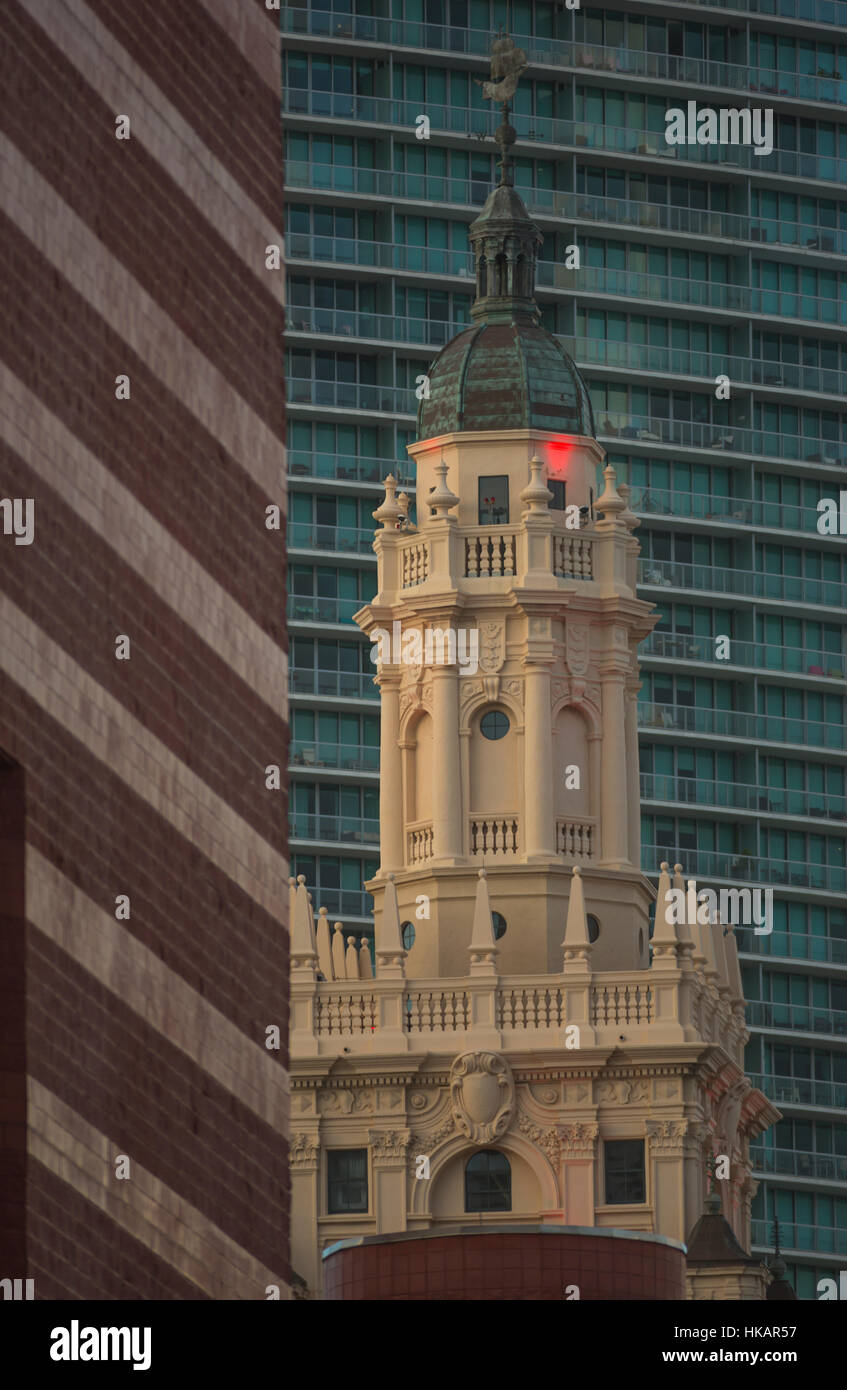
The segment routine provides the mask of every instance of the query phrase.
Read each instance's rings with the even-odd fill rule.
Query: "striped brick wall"
[[[36,1299],[265,1299],[268,1284],[288,1297],[288,1136],[285,571],[282,532],[265,527],[267,506],[284,508],[283,271],[266,269],[265,246],[282,243],[279,17],[260,0],[5,0],[0,58],[0,238],[6,286],[0,301],[0,499],[34,499],[33,543],[5,534],[0,500],[0,1277],[34,1277]],[[267,789],[265,766],[282,768],[283,788]],[[130,660],[116,659],[117,636],[130,637]],[[269,1025],[281,1029],[280,1051],[265,1047]],[[129,117],[130,139],[116,139],[116,117]],[[115,378],[126,375],[131,396],[117,400]],[[119,895],[129,896],[129,920],[115,914]],[[129,1177],[117,1176],[119,1155],[129,1159]]]

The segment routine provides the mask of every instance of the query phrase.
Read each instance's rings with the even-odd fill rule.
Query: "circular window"
[[[501,711],[490,711],[482,716],[480,723],[480,729],[484,737],[491,740],[499,740],[509,731],[510,722],[507,716]]]
[[[499,940],[506,933],[507,927],[506,919],[498,912],[493,912],[492,917],[494,928],[494,932],[495,940]]]
[[[414,944],[416,934],[414,924],[410,921],[406,921],[401,924],[401,936],[403,947],[407,951],[411,949]]]
[[[587,921],[589,941],[592,943],[596,942],[600,933],[600,925],[596,916],[589,914],[587,917]]]

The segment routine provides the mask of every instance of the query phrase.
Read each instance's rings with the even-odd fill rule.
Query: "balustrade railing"
[[[427,861],[433,857],[434,849],[434,836],[432,823],[418,823],[410,826],[407,831],[407,859],[410,867]]]
[[[498,527],[490,529],[475,531],[465,535],[465,576],[470,577],[514,576],[516,572],[516,527]]]
[[[558,819],[557,824],[557,849],[566,859],[576,862],[590,861],[595,857],[595,843],[596,825],[593,820],[570,820]]]
[[[402,568],[401,585],[403,589],[415,587],[427,580],[429,572],[429,544],[425,541],[414,539],[403,544],[401,548],[401,557]]]
[[[516,855],[519,851],[519,828],[517,815],[509,813],[494,817],[472,817],[470,823],[470,854]]]

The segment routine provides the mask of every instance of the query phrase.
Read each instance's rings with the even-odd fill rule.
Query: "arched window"
[[[467,1213],[512,1211],[511,1189],[511,1169],[507,1158],[502,1153],[492,1150],[486,1150],[477,1153],[468,1160],[465,1170],[465,1209]]]

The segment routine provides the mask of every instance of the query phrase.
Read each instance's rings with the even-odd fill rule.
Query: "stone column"
[[[432,676],[433,685],[432,800],[434,843],[434,858],[441,862],[458,862],[462,859],[464,802],[461,781],[461,756],[459,730],[458,670],[455,666],[441,665],[433,667]]]
[[[603,861],[607,866],[628,867],[629,860],[627,802],[628,798],[625,723],[624,674],[613,670],[602,673],[602,715],[603,731],[602,754],[602,793],[600,803],[602,822],[601,836]]]
[[[380,752],[380,873],[401,871],[405,864],[405,849],[404,845],[405,821],[402,794],[402,755],[398,740],[400,672],[383,669],[378,678],[381,700]]]
[[[319,1210],[320,1142],[318,1134],[312,1131],[292,1133],[289,1149],[289,1159],[291,1179],[291,1246],[292,1266],[306,1282],[313,1297],[320,1294],[322,1276],[319,1237],[315,1227],[315,1217]]]
[[[411,1137],[409,1129],[391,1130],[369,1130],[369,1139],[372,1156],[373,1192],[373,1210],[376,1222],[376,1233],[398,1233],[406,1230],[407,1192],[407,1152]]]
[[[525,723],[524,741],[525,821],[524,842],[527,861],[556,857],[556,838],[554,820],[553,785],[553,749],[550,698],[550,671],[547,666],[529,666],[525,668]],[[583,776],[587,776],[587,769],[583,769]]]
[[[595,1121],[566,1123],[558,1127],[558,1134],[561,1146],[561,1183],[564,1223],[569,1226],[580,1226],[593,1227],[595,1223],[595,1199],[594,1182],[596,1149],[599,1127]],[[578,1276],[571,1282],[578,1283]]]
[[[639,868],[641,863],[640,846],[640,799],[637,718],[637,695],[640,688],[640,681],[627,681],[625,701],[625,738],[627,767],[628,848],[629,858],[634,867]]]

